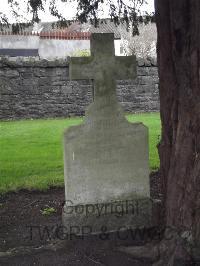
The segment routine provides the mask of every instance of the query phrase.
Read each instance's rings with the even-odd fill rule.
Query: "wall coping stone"
[[[61,59],[49,60],[45,59],[41,59],[38,57],[15,57],[3,56],[1,57],[0,58],[0,67],[12,67],[10,68],[17,67],[63,67],[67,67],[69,64],[69,57],[68,57]],[[158,59],[149,57],[145,59],[143,58],[137,58],[137,61],[138,67],[157,67],[157,60]]]
[[[4,57],[0,57],[0,67],[8,67],[12,68],[17,67],[39,67],[43,68],[50,67],[65,67],[69,65],[69,61],[68,58],[63,59],[59,59],[51,60],[41,59],[38,57],[16,57],[2,56]]]

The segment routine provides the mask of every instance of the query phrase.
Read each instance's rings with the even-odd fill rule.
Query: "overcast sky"
[[[72,3],[64,3],[60,0],[57,0],[58,4],[57,5],[59,11],[68,19],[72,19],[75,17],[76,13],[76,2]],[[0,0],[0,12],[4,13],[9,18],[9,22],[12,23],[16,22],[16,20],[11,13],[11,9],[9,7],[8,0]],[[47,21],[56,21],[55,17],[51,16],[48,10],[48,7],[46,7],[44,12],[40,12],[39,15],[40,19],[44,22]],[[19,0],[21,1],[18,1],[22,3],[20,7],[21,8],[19,13],[28,19],[31,19],[31,14],[27,15],[26,10],[26,6],[27,0]],[[144,6],[143,7],[141,11],[144,12],[142,11],[154,12],[154,0],[145,0],[149,3]],[[100,13],[102,17],[108,17],[108,11],[106,7],[104,7],[102,12]],[[49,1],[51,0],[47,0],[47,4]]]

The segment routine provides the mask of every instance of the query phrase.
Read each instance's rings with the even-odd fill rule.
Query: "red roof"
[[[78,40],[85,40],[90,39],[91,33],[89,32],[74,32],[58,31],[50,32],[41,32],[39,35],[41,39],[60,39],[73,40],[71,39]]]
[[[71,40],[89,40],[91,35],[91,32],[68,32],[60,30],[61,31],[53,31],[36,33],[32,32],[23,32],[15,34],[12,34],[14,33],[7,31],[9,32],[0,32],[0,35],[13,35],[30,36],[38,36],[42,39],[54,39]]]

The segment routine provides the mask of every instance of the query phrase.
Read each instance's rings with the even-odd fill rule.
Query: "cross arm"
[[[71,57],[69,60],[69,77],[71,80],[74,79],[80,80],[81,79],[92,79],[92,74],[91,74],[93,71],[92,62],[92,58],[90,57]]]
[[[136,68],[136,58],[133,54],[132,56],[117,56],[115,57],[116,69],[115,75],[118,80],[123,79],[132,79],[136,78],[137,71]]]

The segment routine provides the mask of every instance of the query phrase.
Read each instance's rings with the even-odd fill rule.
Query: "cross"
[[[136,79],[136,60],[135,56],[115,56],[114,41],[114,33],[92,33],[90,43],[91,53],[91,57],[71,57],[69,67],[69,76],[71,80],[73,79],[77,80],[84,79],[92,79],[94,82],[94,101],[100,97],[104,96],[108,96],[115,93],[116,89],[116,80],[132,79]]]

